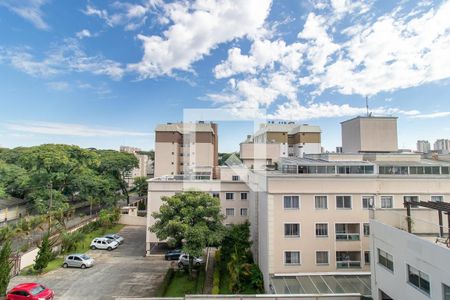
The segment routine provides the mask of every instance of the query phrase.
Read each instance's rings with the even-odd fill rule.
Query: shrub
[[[44,235],[43,239],[39,248],[39,251],[35,260],[35,263],[33,267],[38,273],[41,273],[47,266],[54,256],[52,252],[49,239],[49,235],[47,234],[45,235]]]
[[[11,277],[11,270],[13,266],[10,257],[12,253],[11,247],[11,243],[10,241],[6,241],[3,245],[0,250],[0,297],[5,295],[7,290],[8,285]]]
[[[61,251],[62,253],[66,253],[74,251],[77,249],[77,244],[82,241],[84,240],[85,235],[80,229],[80,231],[76,231],[72,233],[68,232],[63,232],[61,237],[62,239],[61,247]]]
[[[157,291],[156,294],[157,297],[163,297],[167,290],[174,276],[174,269],[171,268],[170,267],[164,277],[163,281],[160,286],[159,286]]]

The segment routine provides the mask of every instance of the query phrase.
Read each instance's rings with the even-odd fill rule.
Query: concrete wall
[[[147,222],[147,218],[146,217],[132,216],[124,214],[123,213],[120,217],[119,222],[120,224],[134,226],[146,226]]]
[[[26,207],[22,205],[23,206],[17,206],[1,209],[0,210],[0,222],[4,222],[4,221],[8,220],[8,221],[16,219],[20,217],[20,215],[25,216],[26,212],[27,212]]]
[[[374,254],[379,249],[387,252],[393,256],[394,273],[378,264],[378,259],[372,259],[372,295],[374,300],[379,300],[379,289],[383,290],[387,294],[394,299],[408,299],[423,300],[430,299],[443,300],[443,295],[442,284],[450,285],[450,251],[446,248],[416,236],[374,220],[371,220],[370,225],[372,230],[371,235],[372,242],[371,249]],[[408,283],[407,274],[407,264],[425,273],[430,277],[431,296],[427,295]]]
[[[170,143],[160,143],[156,142],[155,145],[155,152],[154,177],[158,177],[166,175],[177,174],[179,173],[179,162],[180,158],[179,151],[179,144],[175,143],[174,144]],[[172,156],[172,152],[174,153]]]

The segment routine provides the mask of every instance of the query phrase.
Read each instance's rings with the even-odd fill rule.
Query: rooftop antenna
[[[367,95],[365,99],[366,101],[366,107],[367,117],[369,117],[370,116],[369,111],[368,97]]]

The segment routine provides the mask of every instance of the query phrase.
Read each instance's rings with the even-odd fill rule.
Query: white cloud
[[[164,6],[166,17],[172,23],[161,36],[154,35],[148,36],[141,34],[137,37],[143,42],[144,54],[141,62],[129,65],[130,69],[138,72],[142,78],[149,78],[164,75],[172,75],[173,70],[191,71],[191,65],[205,56],[219,44],[243,37],[256,37],[263,26],[271,6],[271,0],[249,0],[245,1],[235,0],[199,0],[192,2],[169,3]]]
[[[0,6],[3,6],[7,8],[11,11],[30,22],[38,29],[47,30],[51,27],[44,21],[43,17],[43,13],[41,7],[45,5],[49,1],[45,0],[0,0]]]
[[[163,4],[163,0],[147,0],[139,4],[117,1],[113,2],[110,6],[110,10],[104,9],[99,9],[89,3],[83,11],[83,13],[89,16],[95,16],[105,21],[106,24],[111,27],[120,26],[124,26],[124,30],[135,30],[144,25],[149,14],[155,13]]]
[[[47,85],[49,88],[54,90],[61,91],[65,91],[70,89],[70,86],[68,82],[60,81],[55,81],[53,82],[48,82]]]
[[[249,55],[241,55],[241,48],[233,48],[228,51],[228,58],[214,68],[215,78],[226,78],[241,73],[246,73],[255,74],[266,67],[273,68],[275,63],[280,64],[282,68],[293,71],[297,70],[301,66],[303,53],[306,49],[306,45],[299,43],[295,43],[288,45],[286,45],[285,41],[279,40],[272,42],[268,40],[257,40],[252,43]]]
[[[78,124],[56,123],[51,122],[29,121],[24,121],[26,122],[4,123],[5,127],[9,130],[28,133],[50,135],[74,136],[87,137],[111,137],[132,136],[141,137],[153,135],[149,133],[130,131],[126,131],[108,128],[89,127],[89,126]]]
[[[426,114],[418,114],[411,116],[412,118],[423,119],[428,119],[441,118],[448,117],[450,116],[450,112],[448,111],[444,112],[437,112]]]
[[[81,47],[76,39],[66,39],[61,45],[55,46],[41,59],[37,59],[30,53],[30,49],[26,47],[18,48],[0,48],[0,62],[6,63],[23,72],[36,77],[50,77],[59,74],[73,72],[86,72],[98,75],[104,75],[116,80],[121,79],[124,73],[124,69],[120,63],[105,58],[99,55],[95,56],[89,56]]]
[[[80,39],[82,39],[88,37],[92,37],[92,35],[90,31],[86,29],[84,29],[76,33],[76,37]]]

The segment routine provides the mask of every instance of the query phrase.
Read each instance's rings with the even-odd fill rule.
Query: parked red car
[[[20,300],[24,299],[31,300],[52,300],[54,296],[54,292],[50,289],[38,283],[24,283],[16,286],[9,291],[6,298],[8,300]]]

